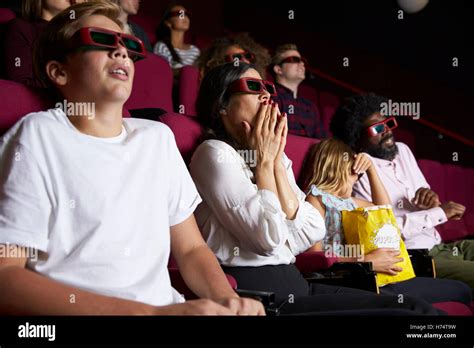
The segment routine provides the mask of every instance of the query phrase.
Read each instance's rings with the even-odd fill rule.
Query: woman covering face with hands
[[[225,272],[236,278],[239,288],[244,289],[274,292],[281,314],[323,312],[337,310],[343,313],[361,314],[370,311],[390,311],[394,308],[403,313],[436,313],[427,303],[411,300],[400,305],[393,296],[382,296],[354,289],[322,285],[310,286],[294,265],[296,255],[306,250],[324,237],[325,225],[321,214],[305,199],[305,195],[296,184],[290,161],[284,153],[287,135],[287,118],[269,98],[276,93],[273,84],[263,80],[253,66],[243,63],[238,66],[228,63],[211,69],[203,78],[196,106],[201,124],[205,130],[204,140],[194,152],[190,165],[190,172],[203,200],[195,212],[198,223],[207,243],[216,255]],[[295,301],[289,301],[290,295]]]

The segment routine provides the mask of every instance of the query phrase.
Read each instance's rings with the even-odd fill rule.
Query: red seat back
[[[0,8],[0,24],[4,24],[8,22],[16,17],[15,13],[11,10],[7,8]]]
[[[465,168],[465,174],[467,179],[467,183],[466,190],[468,194],[468,201],[466,207],[466,211],[463,218],[465,222],[468,233],[472,236],[474,236],[474,169],[470,168]]]
[[[420,159],[422,160],[418,160],[418,164],[422,172],[430,186],[432,190],[438,194],[441,201],[446,201],[445,186],[444,184],[445,180],[445,174],[443,166],[440,162],[429,160]]]
[[[196,118],[184,115],[172,113],[168,113],[159,117],[161,121],[170,127],[174,134],[178,148],[186,163],[188,164],[194,151],[199,144],[202,132],[200,124],[197,122]]]
[[[0,8],[0,78],[6,78],[5,67],[5,46],[4,48],[5,36],[8,25],[7,23],[16,17],[14,12],[9,9],[5,8]]]
[[[336,110],[339,106],[341,101],[339,97],[329,92],[323,91],[319,91],[319,109],[324,127],[328,130],[328,134],[330,134],[329,130],[330,122]]]
[[[135,75],[133,85],[133,89],[130,97],[124,105],[124,115],[129,115],[127,110],[132,109],[155,108],[160,108],[169,112],[173,112],[172,95],[172,88],[173,80],[172,71],[167,61],[161,57],[154,54],[149,53],[146,59],[141,60],[135,63]]]
[[[303,164],[305,158],[309,150],[312,145],[319,142],[320,140],[313,138],[303,137],[295,135],[288,134],[287,139],[287,145],[286,143],[285,153],[292,162],[292,166],[293,172],[297,181],[301,180],[301,171]]]
[[[472,169],[468,169],[458,166],[447,164],[442,164],[438,162],[429,160],[419,160],[418,163],[427,181],[430,185],[432,190],[438,194],[441,202],[445,202],[449,200],[465,205],[467,209],[465,217],[460,220],[451,220],[443,224],[436,227],[445,242],[458,240],[467,237],[470,231],[474,234],[473,229],[468,229],[468,223],[471,227],[473,223],[473,218],[470,212],[472,198],[470,196],[468,191],[470,175],[472,175]]]
[[[50,106],[46,100],[40,96],[38,92],[19,83],[5,80],[0,80],[0,99],[2,102],[2,106],[0,112],[0,135],[5,133],[10,128],[22,117],[29,113],[41,111],[46,109]]]
[[[176,111],[190,116],[197,116],[195,105],[198,95],[199,89],[199,78],[200,74],[199,69],[193,66],[186,66],[181,69],[179,84],[179,107],[184,109]]]

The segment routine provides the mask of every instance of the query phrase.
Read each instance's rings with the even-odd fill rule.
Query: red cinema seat
[[[329,131],[330,122],[336,110],[339,106],[341,101],[339,97],[329,92],[324,91],[320,91],[319,94],[319,104],[318,104],[322,119],[324,127]]]
[[[435,303],[431,305],[436,308],[446,312],[449,316],[472,316],[473,314],[472,310],[466,305],[462,303],[456,302],[451,302],[445,302]]]
[[[4,46],[6,30],[7,30],[7,23],[16,17],[14,12],[9,9],[5,8],[0,8],[0,78],[4,78],[6,76],[5,71],[5,56],[4,52],[5,48]]]
[[[133,85],[133,89],[130,97],[124,105],[124,115],[129,116],[128,110],[133,109],[158,108],[171,112],[173,111],[172,94],[172,88],[173,80],[172,71],[167,61],[161,57],[154,54],[148,53],[147,58],[139,61],[135,63],[135,75]]]
[[[473,230],[468,228],[468,223],[472,228],[473,220],[473,216],[471,212],[471,206],[472,198],[468,189],[471,185],[470,180],[473,170],[454,165],[446,164],[442,164],[438,162],[429,160],[419,160],[418,163],[427,181],[430,185],[432,190],[439,195],[441,202],[451,200],[459,203],[465,205],[467,209],[466,216],[459,220],[451,220],[443,224],[436,227],[440,234],[444,242],[448,242],[463,239],[470,235],[474,234]]]
[[[468,201],[466,207],[466,211],[463,218],[470,236],[474,236],[474,193],[474,178],[474,169],[469,168],[465,168],[465,173],[467,180],[466,192],[472,193],[468,195]]]
[[[187,115],[192,116],[196,116],[197,114],[195,104],[198,96],[200,80],[200,74],[199,69],[193,66],[184,66],[181,70],[179,81],[179,106],[180,110],[175,110],[176,112]]]
[[[304,137],[290,134],[288,134],[287,138],[287,142],[285,150],[285,153],[292,162],[292,166],[293,172],[297,181],[299,181],[304,160],[309,150],[312,145],[319,142],[320,140],[313,138]]]
[[[36,112],[44,110],[51,106],[48,103],[44,97],[43,99],[37,91],[17,82],[4,80],[0,80],[0,99],[2,102],[2,107],[0,111],[0,135],[4,134],[12,126],[22,117],[32,112]]]
[[[0,8],[0,25],[8,22],[16,17],[15,13],[11,10],[7,8]]]
[[[196,118],[184,115],[171,113],[160,116],[160,121],[168,125],[173,132],[175,137],[178,148],[186,164],[188,164],[194,151],[199,144],[202,132],[201,127]]]
[[[170,255],[168,266],[169,273],[172,286],[181,294],[185,297],[186,300],[190,300],[198,298],[189,288],[186,284],[179,271],[178,265],[176,261],[172,255]],[[226,274],[227,279],[229,283],[233,289],[237,289],[237,281],[230,275]]]

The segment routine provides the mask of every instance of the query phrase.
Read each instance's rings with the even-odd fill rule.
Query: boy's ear
[[[67,82],[67,74],[63,64],[57,61],[49,61],[46,65],[46,72],[47,74],[49,79],[55,84],[60,86],[64,86]]]
[[[170,21],[166,20],[168,21],[165,21],[164,23],[167,27],[171,29],[172,25]]]

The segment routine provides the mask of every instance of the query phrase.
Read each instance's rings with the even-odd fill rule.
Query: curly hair
[[[220,38],[214,40],[211,46],[202,51],[201,55],[198,61],[198,66],[201,72],[201,76],[204,76],[208,71],[217,66],[226,63],[225,58],[225,53],[228,48],[232,46],[238,46],[244,50],[252,53],[255,57],[253,64],[262,77],[265,78],[267,66],[270,64],[271,58],[268,49],[259,44],[246,33],[240,33],[233,36]]]
[[[387,102],[387,98],[370,93],[365,95],[357,95],[346,98],[336,111],[333,116],[330,123],[330,129],[334,137],[338,138],[348,145],[354,150],[357,151],[357,147],[361,136],[361,132],[364,128],[364,124],[368,117],[375,113],[380,112],[382,103]]]

